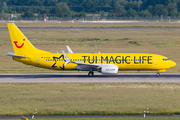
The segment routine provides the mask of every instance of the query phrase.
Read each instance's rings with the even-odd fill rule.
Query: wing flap
[[[85,71],[93,70],[97,71],[98,68],[101,67],[101,64],[93,64],[87,63],[83,63],[73,62],[78,65],[76,68],[76,69],[81,70],[87,70]]]
[[[94,64],[86,63],[72,62],[73,63],[77,64],[78,65],[90,66],[95,67],[100,67],[102,65],[98,64]]]

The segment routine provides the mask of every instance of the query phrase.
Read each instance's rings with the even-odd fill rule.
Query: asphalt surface
[[[140,82],[159,82],[164,83],[162,82],[173,83],[180,83],[180,73],[161,73],[161,75],[160,76],[156,76],[156,73],[120,73],[116,75],[103,75],[99,73],[95,73],[93,77],[88,77],[87,73],[9,73],[1,73],[0,76],[0,83],[98,83],[103,82],[101,83],[110,82],[133,82],[131,83]]]

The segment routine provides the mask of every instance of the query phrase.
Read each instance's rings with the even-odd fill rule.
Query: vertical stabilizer
[[[33,46],[30,42],[18,28],[14,23],[7,23],[8,28],[12,44],[14,51],[15,54],[18,55],[24,55],[31,54],[35,53],[37,49]]]

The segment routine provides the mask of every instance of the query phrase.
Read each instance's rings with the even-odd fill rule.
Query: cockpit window
[[[170,60],[166,58],[167,59],[162,59],[165,61]]]

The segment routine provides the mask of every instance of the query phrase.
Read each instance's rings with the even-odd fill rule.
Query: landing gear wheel
[[[93,70],[92,72],[91,70],[88,74],[89,77],[92,77],[94,74]]]
[[[160,75],[160,73],[155,74],[159,77]]]

